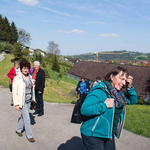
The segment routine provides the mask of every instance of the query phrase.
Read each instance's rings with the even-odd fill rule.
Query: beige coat
[[[26,88],[25,84],[23,80],[22,73],[19,73],[18,75],[14,77],[13,83],[12,87],[13,97],[14,106],[19,105],[19,106],[21,109],[23,105],[24,107],[25,101],[25,88]],[[32,100],[35,101],[35,96],[34,87],[36,86],[33,86],[33,93]],[[32,79],[32,76],[29,77]],[[33,80],[31,80],[32,82],[33,84]]]

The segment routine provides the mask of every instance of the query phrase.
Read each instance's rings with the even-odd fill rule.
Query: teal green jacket
[[[110,108],[108,109],[106,104],[105,101],[109,96],[111,98],[110,94],[104,82],[101,82],[100,84],[93,87],[90,91],[83,103],[81,107],[81,114],[86,118],[83,122],[80,129],[81,133],[87,136],[92,136],[102,138],[106,138],[111,139],[112,137],[112,133],[114,114],[115,106],[112,107],[114,108]],[[131,105],[137,103],[137,95],[134,89],[134,87],[130,88],[132,89],[127,88],[127,92],[125,94],[126,99],[128,104]],[[120,118],[116,132],[116,137],[118,137],[119,139],[122,130],[125,118],[125,106],[121,115]]]

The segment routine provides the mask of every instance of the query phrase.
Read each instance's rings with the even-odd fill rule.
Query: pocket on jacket
[[[93,134],[99,134],[100,136],[105,138],[110,136],[110,124],[108,120],[102,115],[101,115],[97,123],[96,125],[95,123],[95,128],[93,128]]]

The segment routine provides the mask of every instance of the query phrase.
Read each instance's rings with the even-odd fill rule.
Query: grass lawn
[[[66,82],[59,80],[61,81],[57,81],[52,79],[47,79],[46,82],[46,87],[44,93],[44,100],[49,102],[62,103],[71,103],[77,100],[76,96],[75,96],[73,91],[74,91],[76,86],[74,84]]]
[[[11,59],[14,57],[11,55],[6,55],[4,60],[0,62],[0,85],[3,85],[4,87],[8,87],[9,85],[10,80],[9,79],[7,76],[7,74],[14,65],[15,64],[11,63]]]
[[[125,129],[137,134],[145,136],[150,138],[150,105],[140,105],[136,104],[138,105],[133,105],[129,106],[131,105],[126,106],[126,116],[124,128]]]

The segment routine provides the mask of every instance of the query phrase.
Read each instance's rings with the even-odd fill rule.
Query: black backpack
[[[78,99],[74,107],[71,119],[71,123],[81,124],[82,122],[90,119],[95,117],[95,116],[88,118],[81,115],[80,110],[81,107],[83,103],[86,98],[85,96],[85,98],[81,100],[82,99]],[[107,97],[110,97],[108,95],[110,95],[106,89],[105,90],[105,91],[107,95]],[[103,90],[105,89],[99,88],[97,89],[101,89]]]
[[[82,102],[81,99],[78,99],[74,107],[71,119],[71,123],[74,123],[81,124],[81,123],[84,119],[85,118],[81,115],[80,110],[82,104],[84,100]]]

